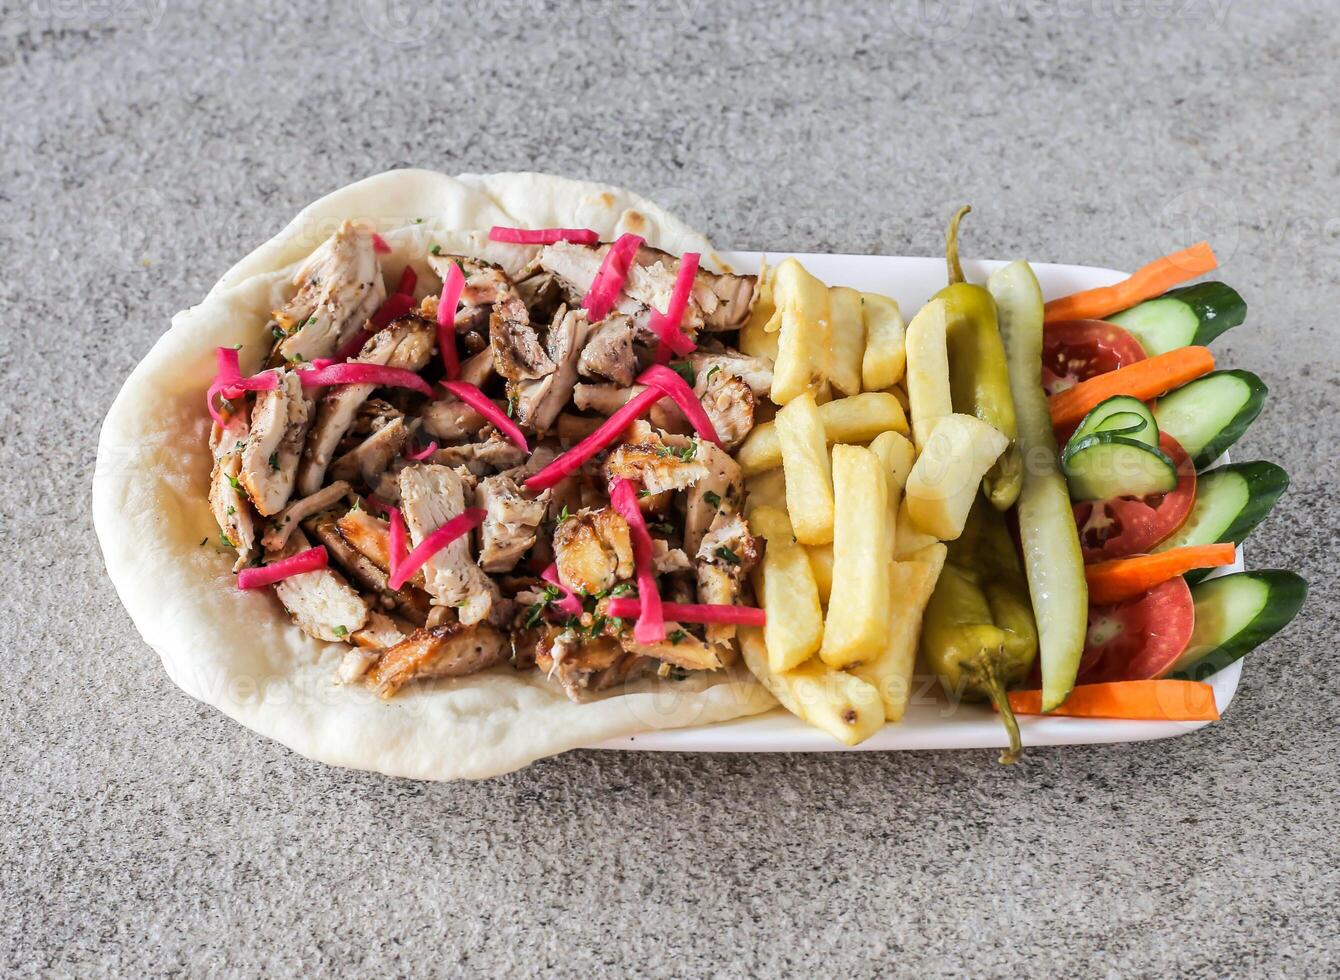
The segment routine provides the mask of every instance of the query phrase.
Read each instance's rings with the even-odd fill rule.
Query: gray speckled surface
[[[0,963],[6,973],[273,972],[733,974],[814,971],[832,975],[1333,974],[1337,967],[1336,669],[1336,415],[1340,28],[1329,0],[1250,3],[1245,0],[956,0],[936,20],[934,4],[668,2],[359,3],[319,5],[7,2],[0,28],[0,265],[3,492],[0,541],[13,569],[0,596],[6,666],[0,739]],[[1250,659],[1237,700],[1222,724],[1172,742],[1033,751],[1024,766],[1003,771],[990,753],[745,757],[575,752],[487,784],[421,785],[313,765],[181,695],[136,636],[103,574],[87,507],[97,426],[118,385],[178,309],[197,300],[227,266],[319,194],[370,172],[412,164],[452,171],[535,168],[622,183],[681,211],[725,247],[934,254],[950,206],[972,200],[971,253],[1130,267],[1163,250],[1208,234],[1252,310],[1249,323],[1215,345],[1223,363],[1257,370],[1273,388],[1269,407],[1241,444],[1242,458],[1273,457],[1290,469],[1295,487],[1251,543],[1249,564],[1302,569],[1314,590],[1300,622]]]

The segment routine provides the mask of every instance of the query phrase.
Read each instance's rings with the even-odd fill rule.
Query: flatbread
[[[486,257],[516,270],[534,253],[530,248],[487,243],[487,231],[494,223],[526,227],[590,227],[607,240],[632,230],[665,251],[713,254],[707,240],[652,203],[621,189],[534,173],[448,176],[420,169],[379,174],[337,191],[307,207],[280,233],[229,270],[200,305],[181,312],[126,382],[101,428],[93,496],[95,525],[110,577],[137,628],[175,682],[189,694],[308,757],[331,764],[421,779],[483,778],[515,770],[539,758],[641,731],[705,724],[766,711],[776,702],[745,673],[696,674],[681,682],[649,678],[580,706],[535,671],[516,672],[508,665],[474,676],[411,686],[386,703],[362,687],[336,685],[333,672],[347,646],[314,640],[294,625],[270,591],[239,592],[206,499],[211,460],[204,393],[213,376],[215,347],[240,344],[242,371],[257,371],[269,345],[264,331],[269,312],[284,303],[295,267],[346,219],[371,223],[393,248],[382,261],[390,284],[406,260],[431,277],[423,258],[430,244]]]

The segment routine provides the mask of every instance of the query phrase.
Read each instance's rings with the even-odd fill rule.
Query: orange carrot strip
[[[1193,569],[1217,567],[1230,564],[1234,561],[1236,549],[1232,542],[1198,546],[1187,546],[1160,553],[1121,558],[1088,565],[1085,570],[1090,602],[1096,604],[1111,604],[1135,597],[1164,582]]]
[[[1096,376],[1055,394],[1048,400],[1054,428],[1078,423],[1092,408],[1113,395],[1129,395],[1146,402],[1212,371],[1215,365],[1213,354],[1205,347],[1191,346],[1173,350]]]
[[[1201,242],[1190,247],[1155,260],[1140,269],[1127,279],[1113,285],[1091,289],[1053,300],[1045,304],[1044,319],[1046,323],[1078,319],[1101,319],[1163,294],[1173,287],[1214,270],[1217,266],[1217,260],[1208,242]]]
[[[1167,679],[1113,682],[1076,686],[1062,705],[1049,714],[1057,716],[1167,721],[1211,721],[1219,719],[1213,689],[1206,683]],[[1041,715],[1041,690],[1009,691],[1007,700],[1016,715]]]

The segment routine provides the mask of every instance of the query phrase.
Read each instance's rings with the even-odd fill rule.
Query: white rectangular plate
[[[988,708],[976,705],[951,705],[934,682],[919,678],[910,707],[901,723],[891,724],[852,750],[779,708],[759,716],[712,725],[642,734],[600,743],[592,748],[655,751],[728,752],[807,752],[951,749],[1003,747],[1006,743],[1001,723]],[[805,267],[825,282],[893,296],[908,319],[946,283],[946,265],[942,258],[924,258],[823,254],[795,254]],[[1188,733],[1207,723],[1132,721],[1029,716],[1019,720],[1025,746],[1106,743],[1160,739]],[[1047,299],[1115,282],[1126,276],[1114,270],[1070,265],[1032,264]],[[1222,714],[1234,695],[1242,669],[1240,660],[1209,679]],[[722,258],[739,272],[757,272],[763,252],[723,253]],[[981,282],[1006,261],[965,261],[965,272],[971,281]],[[768,254],[768,262],[774,265],[788,254]],[[1241,548],[1235,565],[1226,571],[1243,570]]]

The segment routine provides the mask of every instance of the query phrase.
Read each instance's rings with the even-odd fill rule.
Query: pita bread
[[[296,628],[270,591],[239,592],[206,501],[211,461],[204,393],[213,376],[215,347],[240,343],[243,372],[257,371],[268,345],[264,330],[269,311],[283,304],[294,268],[347,218],[369,222],[393,248],[382,264],[391,283],[407,260],[429,277],[423,258],[432,242],[517,269],[533,254],[530,248],[486,242],[491,225],[590,227],[607,240],[632,230],[666,251],[712,253],[708,241],[653,204],[623,190],[533,173],[451,176],[410,169],[374,176],[331,194],[306,208],[283,231],[230,269],[200,305],[181,312],[125,383],[101,429],[93,497],[95,525],[110,577],[140,633],[180,688],[249,727],[319,762],[425,779],[483,778],[511,771],[542,757],[640,731],[706,724],[769,710],[776,702],[744,673],[699,674],[680,682],[649,678],[590,703],[577,705],[535,671],[518,672],[507,666],[469,677],[411,686],[387,703],[360,686],[337,686],[334,671],[346,646],[317,641]]]

